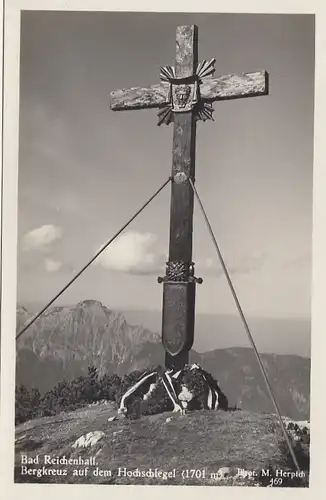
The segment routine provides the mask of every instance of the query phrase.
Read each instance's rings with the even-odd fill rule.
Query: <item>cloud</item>
[[[46,258],[44,262],[45,268],[47,272],[56,272],[60,270],[62,266],[62,264],[61,262],[51,258]]]
[[[150,233],[145,233],[130,231],[123,234],[114,241],[98,258],[96,263],[106,269],[128,274],[135,274],[139,275],[150,274],[158,274],[162,276],[165,274],[165,264],[167,257],[158,243],[157,235]],[[225,259],[226,266],[231,276],[235,274],[246,274],[259,269],[262,267],[265,257],[264,253],[254,253],[250,253],[234,256],[232,255]],[[195,263],[195,272],[196,276],[207,275],[218,277],[224,274],[222,268],[217,256],[212,257],[194,259]]]
[[[24,250],[29,250],[48,251],[52,243],[57,240],[61,238],[63,233],[62,229],[58,226],[50,225],[44,225],[40,227],[32,230],[25,234],[23,238],[23,246]]]
[[[98,258],[97,263],[106,269],[129,274],[152,274],[164,272],[166,257],[159,247],[156,235],[151,233],[145,233],[130,231],[123,234],[114,241]]]
[[[261,269],[265,260],[265,253],[252,253],[250,254],[244,254],[241,256],[235,256],[223,257],[227,270],[230,275],[248,274],[259,269]],[[196,274],[201,273],[208,273],[214,276],[220,276],[224,274],[222,267],[217,255],[215,258],[207,258],[204,260],[198,260],[196,267]]]

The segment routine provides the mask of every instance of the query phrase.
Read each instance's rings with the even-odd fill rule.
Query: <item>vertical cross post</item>
[[[168,280],[163,284],[162,340],[166,350],[165,366],[180,369],[189,362],[189,351],[193,343],[194,335],[195,303],[195,280],[189,280],[189,273],[192,263],[193,208],[194,200],[193,190],[188,180],[189,176],[194,182],[195,174],[196,124],[194,112],[192,108],[186,112],[174,113],[172,174],[170,218],[169,260],[167,264],[167,274]],[[196,26],[178,26],[176,36],[176,46],[175,77],[178,79],[190,77],[195,74],[198,61],[198,38]],[[181,271],[173,274],[173,269]]]

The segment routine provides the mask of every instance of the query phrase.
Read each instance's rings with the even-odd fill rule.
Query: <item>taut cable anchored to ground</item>
[[[267,388],[278,417],[282,431],[288,447],[295,466],[298,471],[301,470],[292,445],[285,427],[282,417],[266,372],[257,349],[249,327],[245,317],[229,274],[216,239],[210,223],[205,210],[195,186],[191,178],[189,178],[189,181],[193,190],[206,223],[224,273],[231,291],[234,300],[252,348],[255,354]]]
[[[131,223],[150,203],[165,187],[172,179],[170,176],[161,186],[135,213],[121,228],[91,259],[88,263],[84,265],[82,269],[51,299],[32,319],[28,324],[24,326],[22,330],[18,333],[16,337],[16,342],[22,334],[49,308],[68,288],[71,284],[75,282],[81,275],[98,257]]]

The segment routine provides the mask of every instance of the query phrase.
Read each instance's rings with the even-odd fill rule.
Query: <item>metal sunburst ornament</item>
[[[181,78],[177,78],[175,72],[175,68],[171,66],[167,66],[161,67],[160,76],[162,82],[169,83],[168,104],[166,104],[158,111],[158,125],[164,123],[168,124],[172,122],[174,117],[174,113],[188,112],[195,108],[195,119],[205,121],[209,119],[213,120],[213,109],[212,104],[201,99],[200,94],[200,84],[213,75],[214,71],[215,57],[209,61],[204,60],[197,65],[196,73],[188,77]]]

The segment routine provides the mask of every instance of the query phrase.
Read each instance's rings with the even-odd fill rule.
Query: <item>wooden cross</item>
[[[264,95],[268,95],[268,74],[264,71],[224,76],[213,78],[215,59],[198,64],[198,31],[196,26],[178,26],[176,34],[176,59],[174,68],[169,66],[161,68],[161,83],[144,88],[137,87],[111,92],[111,109],[115,111],[151,108],[159,108],[158,117],[158,124],[174,122],[170,224],[169,259],[166,265],[166,276],[158,280],[163,283],[162,339],[166,354],[165,363],[168,368],[180,369],[189,362],[189,353],[194,340],[195,300],[195,284],[203,281],[194,277],[194,264],[192,260],[193,211],[194,195],[189,178],[194,182],[195,174],[196,121],[212,119],[212,101]]]

